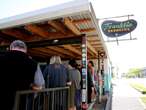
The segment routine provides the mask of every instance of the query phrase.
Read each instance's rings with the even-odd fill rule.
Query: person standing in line
[[[72,105],[70,110],[77,110],[75,109],[80,110],[81,102],[81,84],[80,86],[81,79],[81,75],[77,67],[78,66],[75,60],[73,59],[69,61],[69,73],[71,77],[71,84],[70,91],[71,95],[70,93],[71,97],[71,105]]]
[[[46,88],[53,88],[66,87],[68,83],[67,72],[67,68],[62,64],[60,56],[52,56],[50,60],[50,64],[46,66],[45,70],[43,72],[44,77],[46,86]],[[57,96],[53,96],[55,97],[54,102],[49,101],[52,100],[52,97],[48,97],[50,98],[46,100],[50,102],[47,103],[49,103],[49,107],[47,108],[52,109],[53,107],[53,110],[65,110],[63,109],[67,107],[65,107],[67,102],[64,100],[67,100],[67,93],[65,92],[62,93],[62,92],[59,91],[57,95],[56,93]],[[54,103],[56,104],[51,104]],[[63,97],[62,95],[63,94]],[[63,100],[65,101],[62,101]]]
[[[94,68],[94,64],[93,61],[89,61],[88,64],[88,68],[90,73],[92,77],[93,84],[94,84],[95,78]]]
[[[50,64],[46,66],[46,67],[43,72],[44,77],[46,86],[46,88],[52,88],[61,87],[65,87],[67,84],[67,68],[62,64],[60,56],[52,56],[50,60]]]
[[[94,76],[94,71],[92,67],[93,63],[94,62],[90,61],[88,63],[87,76],[87,92],[88,96],[87,94],[88,98],[88,102],[87,100],[88,104],[92,102],[92,96],[95,90],[94,89],[94,82],[93,81],[94,77],[93,74]]]
[[[23,41],[19,40],[16,40],[12,42],[10,46],[10,50],[5,52],[0,52],[0,71],[1,75],[0,79],[0,83],[3,90],[2,89],[1,94],[0,96],[2,101],[1,102],[1,108],[3,108],[6,110],[11,110],[14,108],[15,96],[17,91],[30,90],[34,89],[37,90],[41,89],[42,85],[44,85],[43,75],[41,78],[42,78],[40,82],[36,81],[35,82],[34,84],[35,74],[36,72],[37,74],[37,62],[33,60],[30,56],[27,55],[27,47],[25,43]],[[41,77],[41,74],[40,75]],[[37,75],[36,76],[37,78]]]
[[[94,87],[94,91],[92,91],[91,95],[92,93],[91,98],[93,100],[95,100],[96,96],[97,94],[98,96],[98,80],[97,73],[95,73],[94,66],[94,65],[93,61],[89,61],[88,64],[89,73],[91,74],[92,80]]]

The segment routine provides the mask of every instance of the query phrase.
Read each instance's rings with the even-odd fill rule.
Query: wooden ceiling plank
[[[31,38],[31,37],[26,35],[23,33],[22,33],[19,31],[15,29],[4,29],[6,30],[2,30],[1,32],[7,35],[9,35],[15,37],[15,38],[20,39],[26,41],[30,40]]]
[[[12,41],[18,39],[16,37],[6,34],[5,34],[0,31],[0,39],[3,39],[3,41],[7,41],[12,42]]]
[[[88,40],[91,44],[94,43],[100,43],[100,41],[98,40]]]
[[[69,29],[76,35],[80,35],[81,33],[80,32],[71,21],[71,20],[68,19],[70,18],[65,18],[64,21],[64,23],[68,28]]]
[[[65,18],[64,21],[65,25],[76,35],[80,35],[81,33],[75,26],[71,21],[71,20],[68,19],[70,18]],[[97,54],[97,53],[95,49],[94,50],[94,46],[93,48],[92,46],[87,40],[87,46],[96,56]]]
[[[42,54],[46,56],[49,56],[48,52],[45,51],[45,50],[37,48],[33,48],[28,50],[33,51],[34,51],[39,54]]]
[[[87,46],[88,49],[87,50],[88,55],[92,56],[96,56],[95,55]],[[78,47],[74,46],[77,50],[81,51],[81,47],[79,45]]]
[[[41,37],[40,36],[32,35],[28,35],[23,32],[20,31],[15,29],[8,29],[0,31],[6,35],[10,36],[11,36],[10,42],[11,41],[18,39],[28,42],[26,41],[37,41],[41,39]],[[8,36],[6,36],[6,37],[7,37]],[[11,40],[12,39],[14,40]]]
[[[95,45],[103,45],[99,42],[90,42],[90,43],[92,46]]]
[[[85,18],[83,19],[75,20],[71,21],[75,24],[77,24],[87,22],[91,22],[91,19],[89,18]]]
[[[95,49],[102,48],[104,47],[101,45],[93,45]]]
[[[58,55],[63,58],[68,57],[62,53],[58,52],[59,51],[54,51],[54,50],[46,47],[45,50],[46,51],[47,51],[52,54],[54,55]]]
[[[34,48],[33,50],[40,52],[38,53],[43,53],[44,54],[48,57],[55,56],[53,55],[58,55],[62,58],[64,58],[68,57],[63,54],[59,54],[59,53],[52,50],[48,48]]]
[[[27,52],[29,53],[28,54],[32,55],[30,56],[35,56],[44,57],[49,56],[47,55],[42,52],[36,51],[37,50],[33,51],[35,50],[31,50]]]
[[[33,48],[33,49],[29,49],[30,52],[29,53],[31,54],[31,51],[36,54],[38,54],[39,57],[41,57],[42,54],[42,57],[45,56],[47,58],[47,57],[50,57],[55,55],[59,55],[61,58],[64,58],[64,59],[77,58],[78,59],[81,58],[79,56],[75,56],[76,54],[74,54],[74,57],[72,57],[68,55],[60,54],[59,52],[54,51],[54,49],[51,48]],[[66,50],[67,51],[67,50]],[[37,55],[36,56],[37,56]]]
[[[95,35],[93,36],[88,36],[87,39],[89,41],[95,41],[100,42],[100,40],[98,36],[99,35]]]
[[[50,56],[50,54],[47,54],[39,50],[37,50],[29,49],[28,52],[29,55],[33,57],[37,57],[45,59],[48,59]]]
[[[97,54],[97,53],[94,47],[87,41],[87,48],[89,48],[96,56]]]
[[[93,47],[96,46],[103,46],[101,45],[103,44],[99,43],[95,42],[97,43],[93,42],[91,43]]]
[[[75,55],[70,51],[64,49],[60,47],[56,47],[55,46],[51,47],[46,47],[55,51],[57,51],[63,54],[65,54],[71,57],[75,58]]]
[[[31,32],[36,34],[46,39],[50,40],[63,38],[67,36],[70,37],[74,36],[73,35],[72,33],[67,33],[67,35],[66,36],[59,32],[47,32],[47,31],[42,28],[44,27],[39,27],[35,25],[26,25],[25,27],[28,31],[32,31]]]
[[[80,32],[95,32],[96,31],[95,28],[91,28],[87,29],[81,29]]]
[[[52,21],[48,21],[49,26],[50,25],[57,30],[64,34],[66,34],[65,30],[62,25],[62,24],[54,20]]]
[[[77,49],[70,45],[64,45],[61,47],[65,47],[63,48],[70,50],[68,51],[73,51],[71,52],[78,54],[76,55],[81,55],[81,51],[77,50]]]
[[[91,56],[95,56],[95,54],[91,51],[88,49],[87,53]]]
[[[49,33],[44,31],[42,28],[37,26],[33,24],[29,25],[27,25],[26,24],[25,29],[31,32],[39,35],[45,38],[47,38],[49,35]]]

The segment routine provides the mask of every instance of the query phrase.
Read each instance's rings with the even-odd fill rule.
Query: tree
[[[129,69],[128,74],[127,72],[127,77],[139,77],[141,69],[137,68],[133,68]]]

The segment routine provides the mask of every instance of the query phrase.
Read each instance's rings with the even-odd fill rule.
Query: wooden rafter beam
[[[47,47],[49,48],[45,48],[49,50],[48,51],[52,53],[53,51],[53,55],[58,55],[63,58],[67,57],[65,58],[67,58],[71,57],[70,58],[72,57],[62,52],[60,52],[60,51],[53,48]]]
[[[70,45],[65,45],[61,46],[68,50],[76,54],[75,56],[78,55],[82,56],[81,55],[81,51],[80,51],[72,46]]]
[[[93,42],[91,41],[95,41],[100,42],[100,40],[97,36],[95,37],[89,37],[88,35],[87,40]]]
[[[98,34],[96,33],[97,34],[89,35],[90,38],[95,38],[95,37],[99,38]]]
[[[71,21],[71,20],[68,19],[70,18],[65,18],[64,21],[65,25],[76,35],[80,35],[81,33],[75,26]],[[94,46],[93,48],[92,46],[87,40],[87,46],[96,56],[97,54],[97,53],[95,49],[94,50]]]
[[[94,47],[98,50],[99,49],[103,49],[103,47],[101,46],[96,46]]]
[[[21,33],[21,32],[15,29],[4,29],[6,30],[2,30],[1,32],[7,35],[15,37],[16,39],[20,39],[26,41],[33,39],[33,37],[31,36],[26,35],[25,33]]]
[[[48,53],[44,53],[43,51],[34,49],[30,49],[28,50],[28,54],[30,54],[32,56],[37,56],[43,58],[41,57],[46,58],[48,57]]]
[[[63,38],[65,39],[61,39],[55,40],[57,39],[53,40],[45,40],[39,41],[27,42],[28,47],[31,48],[45,47],[50,46],[64,45],[73,44],[77,44],[81,43],[81,36],[73,36],[75,37],[70,38],[72,37]]]
[[[102,47],[103,49],[103,46],[101,45],[92,45],[96,50],[99,46],[99,48]]]
[[[5,34],[0,31],[0,38],[4,39],[2,40],[10,41],[10,42],[17,39],[16,37]]]
[[[38,58],[41,60],[45,59],[44,60],[44,61],[48,60],[49,62],[49,58],[52,56],[56,55],[60,55],[61,58],[65,59],[69,59],[72,57],[68,56],[67,56],[63,54],[64,55],[57,53],[59,52],[54,52],[53,50],[45,48],[37,48],[33,49],[29,49],[28,53],[33,57]]]
[[[25,29],[29,30],[27,31],[31,31],[31,32],[36,34],[42,37],[43,38],[50,40],[63,38],[66,36],[61,33],[57,32],[49,32],[43,29],[43,27],[39,27],[36,25],[28,25],[24,27],[26,28]],[[68,37],[72,37],[74,35],[70,33],[67,33],[67,34]]]
[[[64,54],[71,57],[70,58],[72,57],[75,58],[76,57],[75,54],[71,53],[73,52],[68,52],[70,51],[63,49],[65,48],[59,47],[54,46],[52,47],[46,47],[48,48],[58,52]]]
[[[49,26],[50,25],[57,30],[64,34],[66,34],[66,32],[63,26],[64,25],[59,22],[54,20],[52,21],[48,21]]]
[[[99,47],[103,47],[102,44],[92,44],[92,46],[96,48]]]
[[[95,45],[102,45],[101,42],[90,42],[90,44],[94,46]]]
[[[64,58],[67,56],[65,55],[60,53],[48,48],[35,48],[37,49],[33,49],[39,52],[41,52],[45,54],[49,57],[56,55],[59,55]]]
[[[48,48],[44,48],[46,49],[44,50],[49,52],[49,54],[54,54],[50,56],[57,55],[58,55],[63,58],[67,57],[65,54],[61,53],[58,51],[53,51],[55,50]]]
[[[69,18],[65,18],[64,20],[64,24],[76,35],[80,35],[81,33],[80,32],[71,21]]]
[[[94,47],[87,41],[87,48],[92,51],[96,56],[97,54],[97,53]]]
[[[92,52],[92,51],[88,49],[87,51],[87,55],[94,56],[96,55]]]
[[[96,31],[95,28],[91,28],[87,29],[81,29],[80,32],[95,32]]]
[[[87,22],[91,22],[91,19],[89,18],[85,18],[83,19],[75,20],[71,21],[75,24],[77,24]]]
[[[104,52],[104,49],[102,48],[98,48],[95,50],[99,51]]]
[[[39,35],[43,37],[44,38],[45,38],[49,37],[49,33],[48,32],[43,30],[42,28],[37,26],[33,24],[29,25],[27,25],[26,24],[25,29],[31,32]]]
[[[97,40],[93,41],[89,41],[91,45],[97,45],[95,44],[100,45],[101,45],[100,41],[95,41]]]
[[[90,53],[88,50],[87,52],[87,56],[94,56],[92,55],[93,53],[92,54],[90,50]]]
[[[44,40],[36,41],[32,41],[24,42],[27,44],[28,48],[38,48],[43,47],[54,46],[63,45],[76,44],[80,44],[81,42],[82,35],[78,36],[70,37],[67,36],[66,38],[62,39],[55,40],[57,39],[53,40]],[[6,48],[10,46],[8,45],[4,45],[2,46],[1,44],[0,48]]]

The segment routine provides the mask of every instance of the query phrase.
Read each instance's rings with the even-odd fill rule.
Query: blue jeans
[[[81,90],[79,89],[78,88],[75,92],[75,103],[77,110],[80,110],[81,102]]]

